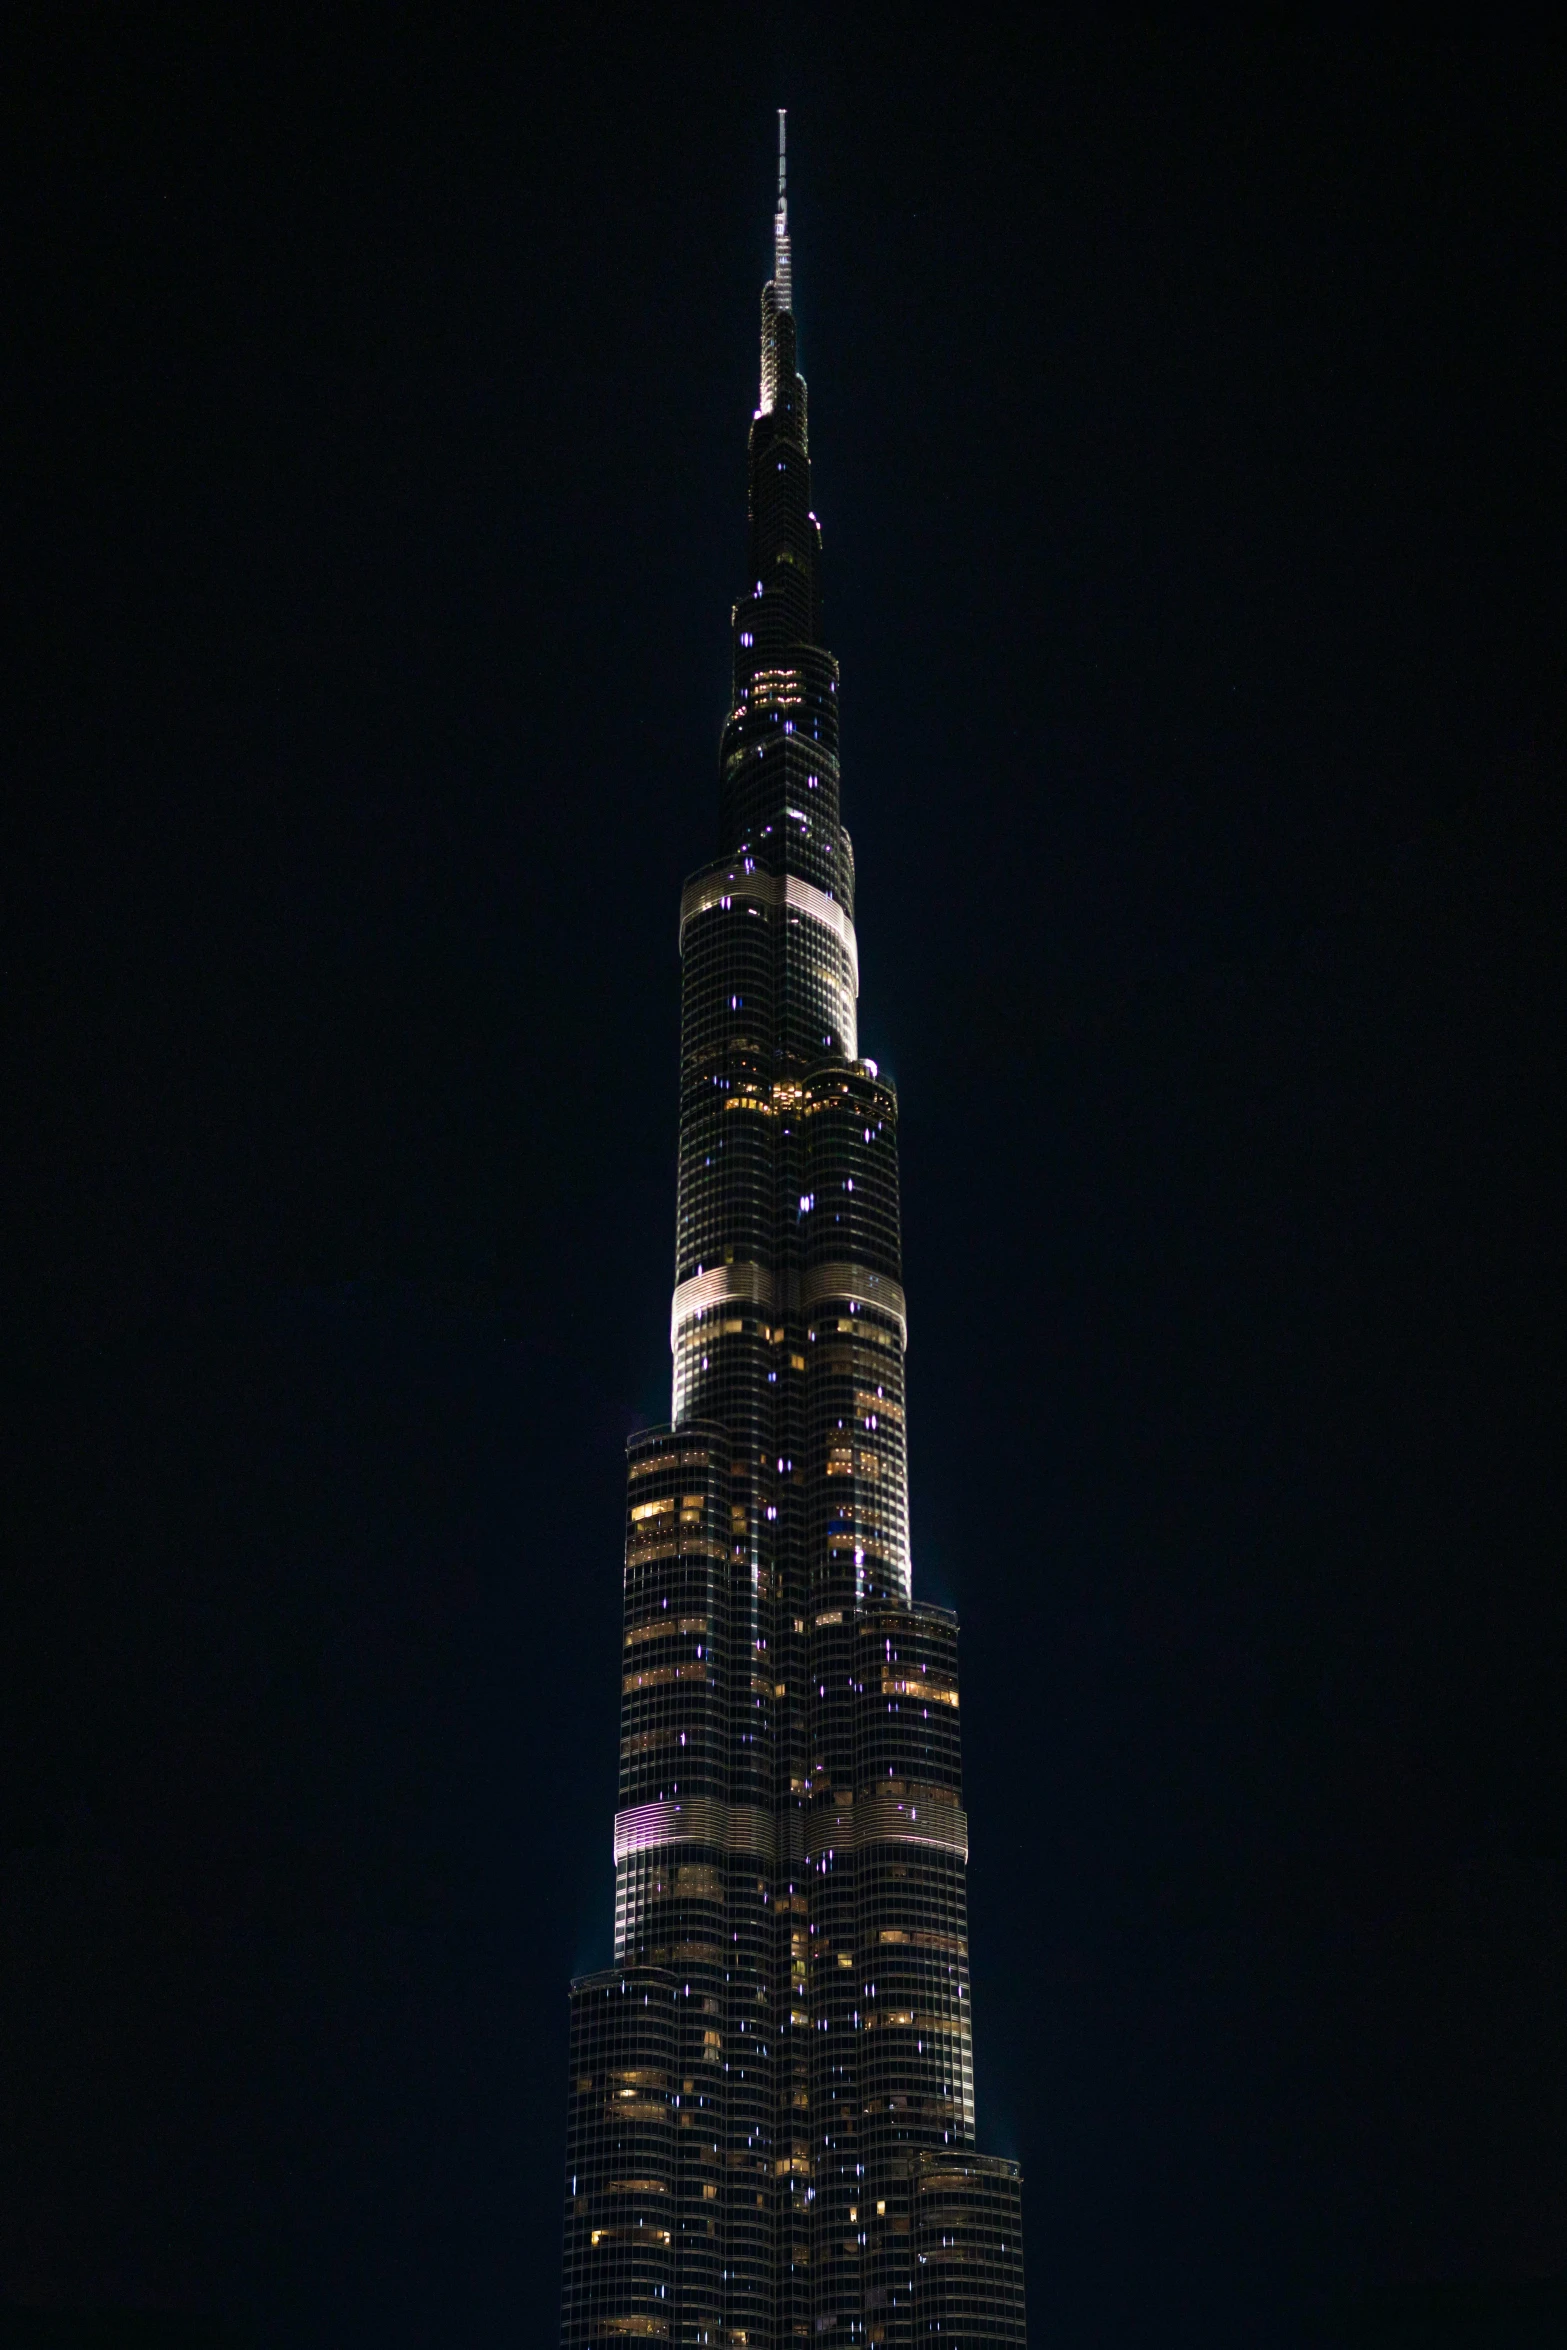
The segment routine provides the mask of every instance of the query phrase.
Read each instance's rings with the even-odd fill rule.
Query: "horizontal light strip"
[[[902,1345],[907,1348],[907,1324],[906,1299],[899,1283],[886,1276],[851,1263],[832,1263],[812,1268],[800,1277],[800,1312],[805,1316],[821,1303],[842,1300],[874,1306],[897,1321]]]
[[[813,1856],[827,1850],[854,1850],[881,1843],[911,1844],[952,1853],[966,1862],[969,1854],[966,1812],[954,1803],[878,1794],[859,1799],[854,1805],[822,1811],[807,1821],[807,1851]]]
[[[749,1261],[710,1267],[677,1286],[672,1297],[670,1335],[671,1348],[676,1347],[682,1326],[699,1314],[731,1300],[806,1314],[822,1303],[840,1301],[874,1307],[897,1321],[902,1348],[907,1346],[907,1303],[900,1285],[889,1277],[853,1263],[833,1263],[813,1268],[800,1277],[797,1288],[792,1276],[778,1281],[769,1269]]]
[[[841,903],[795,875],[771,875],[736,867],[717,874],[704,874],[687,885],[682,894],[680,917],[681,943],[688,920],[728,899],[771,906],[785,905],[832,930],[848,955],[855,996],[860,992],[857,941],[854,925]]]
[[[672,1351],[677,1344],[680,1326],[702,1312],[730,1300],[773,1307],[776,1282],[768,1269],[755,1263],[739,1262],[712,1267],[676,1286],[672,1297],[670,1337]]]
[[[729,1804],[705,1797],[646,1804],[616,1813],[614,1828],[614,1856],[616,1864],[635,1853],[676,1844],[697,1844],[732,1852],[770,1856],[774,1834],[771,1815],[759,1806]]]

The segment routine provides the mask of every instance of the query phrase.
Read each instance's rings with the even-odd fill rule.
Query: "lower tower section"
[[[950,2350],[1023,2350],[1021,2183],[1017,2165],[976,2153],[957,1622],[951,1611],[863,1590],[863,1564],[817,1527],[814,1574],[803,1579],[765,1530],[788,1521],[762,1494],[781,1490],[717,1423],[692,1423],[635,1437],[628,1448],[620,1807],[615,1817],[615,1965],[573,1985],[562,2343],[572,2350],[660,2340],[695,2350],[783,2350],[804,2340]]]

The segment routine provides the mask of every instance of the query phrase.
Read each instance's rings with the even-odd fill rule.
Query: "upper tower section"
[[[779,109],[778,192],[773,220],[773,272],[761,295],[760,399],[750,427],[748,468],[749,588],[733,612],[733,689],[722,749],[723,854],[750,857],[765,871],[797,873],[849,907],[852,901],[852,856],[838,817],[838,665],[822,643],[821,531],[812,506],[806,385],[798,369],[787,186],[786,113]]]
[[[736,653],[776,652],[787,645],[820,643],[820,531],[811,507],[806,385],[798,370],[787,193],[786,115],[779,109],[778,191],[773,224],[774,273],[763,288],[761,306],[760,396],[750,435],[749,508],[754,611],[737,631]],[[761,663],[754,659],[736,664],[737,682]]]
[[[786,109],[778,109],[778,189],[774,223],[774,271],[763,292],[761,384],[758,415],[771,413],[778,403],[779,381],[778,321],[781,315],[792,315],[792,263],[787,211]]]

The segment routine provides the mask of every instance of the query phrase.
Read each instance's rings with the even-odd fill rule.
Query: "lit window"
[[[896,1671],[883,1668],[881,1685],[883,1696],[905,1696],[921,1698],[930,1703],[944,1704],[956,1709],[959,1705],[959,1694],[956,1684],[936,1676],[899,1675]]]

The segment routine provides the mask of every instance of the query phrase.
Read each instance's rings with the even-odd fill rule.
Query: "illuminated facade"
[[[912,1598],[909,1542],[896,1094],[857,1049],[853,854],[839,811],[838,663],[822,643],[819,527],[811,506],[805,384],[797,372],[781,117],[774,273],[762,296],[761,391],[749,448],[750,590],[733,609],[733,693],[720,751],[721,856],[685,887],[680,912],[683,1000],[672,1422],[629,1445],[620,1788],[615,1825],[615,1965],[573,1985],[562,2342],[572,2350],[617,2350],[630,2340],[780,2350],[796,2340],[1019,2350],[1025,2342],[1018,2166],[976,2153],[955,1617]]]

